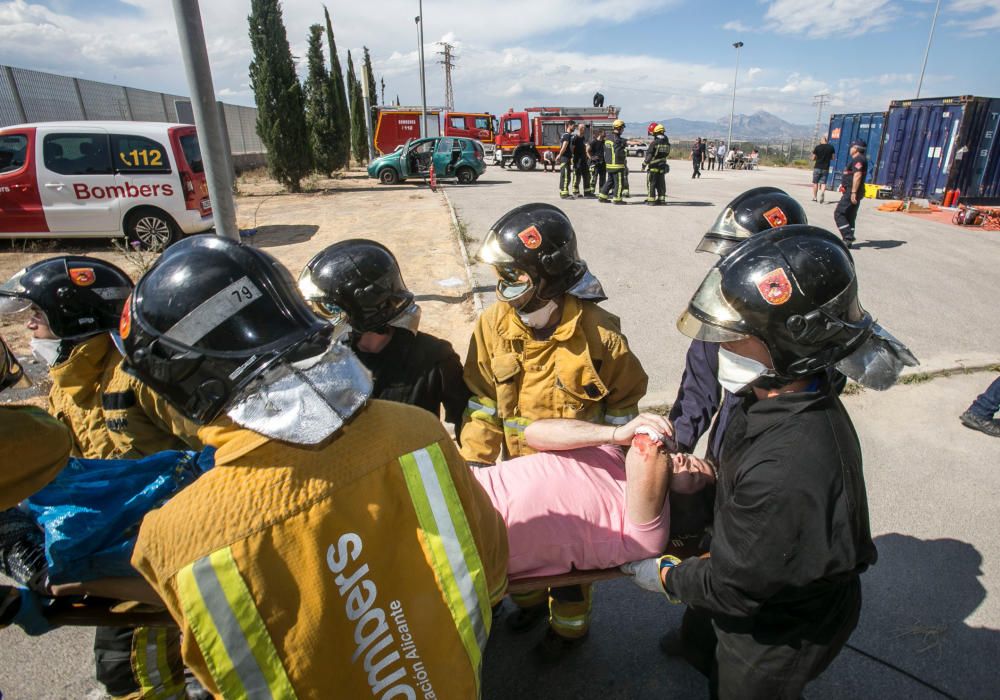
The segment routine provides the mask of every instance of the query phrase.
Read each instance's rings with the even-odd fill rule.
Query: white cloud
[[[731,20],[722,25],[722,30],[737,32],[748,32],[753,30],[753,28],[739,20]]]
[[[729,84],[718,82],[710,81],[705,83],[699,88],[699,92],[703,94],[719,94],[728,92],[729,88]]]
[[[751,82],[758,75],[762,72],[762,69],[758,67],[752,67],[747,70],[746,79],[747,82]]]
[[[944,15],[951,18],[949,23],[979,32],[1000,29],[1000,0],[952,0],[945,8]],[[971,14],[978,14],[978,17],[968,17],[956,18],[954,13]]]
[[[770,0],[764,19],[769,27],[781,33],[801,35],[810,38],[821,38],[849,34],[856,35],[889,28],[899,15],[899,7],[890,0]],[[978,0],[957,0],[973,2]]]

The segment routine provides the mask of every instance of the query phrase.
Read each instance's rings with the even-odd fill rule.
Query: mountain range
[[[749,115],[738,114],[733,117],[733,139],[781,140],[808,138],[813,137],[814,127],[790,123],[771,113],[761,110]],[[668,137],[675,139],[691,139],[700,136],[712,139],[721,137],[725,138],[728,132],[729,120],[728,115],[713,121],[700,121],[681,118],[673,118],[626,123],[625,135],[631,137],[646,137],[649,121],[656,121],[664,124]]]

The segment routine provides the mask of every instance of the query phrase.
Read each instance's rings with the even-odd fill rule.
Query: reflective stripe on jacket
[[[474,698],[478,696],[481,656],[491,624],[490,608],[505,595],[508,551],[504,523],[464,463],[439,421],[423,409],[374,399],[327,443],[309,448],[275,442],[222,421],[208,425],[199,434],[218,449],[215,468],[144,519],[132,563],[158,592],[181,627],[185,663],[210,690],[225,697],[323,698],[392,697]]]
[[[465,367],[465,381],[472,392],[461,433],[462,454],[468,461],[492,464],[503,456],[511,458],[535,452],[524,442],[524,429],[531,421],[544,418],[568,418],[619,425],[626,423],[638,413],[638,402],[645,394],[648,378],[621,331],[619,319],[596,304],[567,295],[563,303],[562,320],[549,339],[536,341],[508,304],[499,302],[488,308],[477,320]]]
[[[626,142],[620,135],[614,134],[604,140],[604,158],[606,165],[607,171],[623,170],[626,166]]]

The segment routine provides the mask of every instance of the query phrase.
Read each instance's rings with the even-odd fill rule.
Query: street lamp
[[[916,98],[920,97],[921,90],[932,41],[937,19],[941,4],[940,0],[937,0],[935,12],[932,21],[927,45],[918,83],[916,94]]]
[[[423,25],[422,6],[422,0],[418,0],[418,16],[414,18],[418,28],[418,42],[420,70],[421,104],[421,113],[420,134],[421,138],[426,137],[426,116],[427,108],[426,99],[425,76],[424,51]]]
[[[731,45],[736,49],[736,70],[734,76],[734,81],[732,95],[732,101],[727,142],[727,148],[732,149],[732,133],[735,108],[736,90],[736,83],[738,78],[738,74],[740,50],[744,45],[740,40]]]

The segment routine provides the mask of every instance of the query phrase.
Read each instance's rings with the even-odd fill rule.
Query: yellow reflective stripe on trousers
[[[512,416],[503,420],[503,426],[505,433],[519,435],[523,436],[526,427],[533,421],[530,419],[517,416]]]
[[[263,699],[296,698],[295,694],[279,656],[233,557],[230,547],[225,547],[185,567],[177,574],[178,590],[185,617],[223,697],[229,700],[233,698]]]
[[[179,638],[176,631],[165,628],[150,628],[142,627],[135,630],[133,640],[133,667],[140,689],[140,697],[146,700],[183,700],[186,696],[182,671],[180,667],[179,658],[175,659],[177,667],[172,667],[168,656],[171,641],[179,649]]]
[[[445,457],[437,443],[403,456],[399,460],[438,584],[468,655],[478,683],[482,654],[486,644],[492,619],[485,572],[476,545]]]
[[[492,424],[499,425],[500,421],[497,415],[497,411],[496,402],[484,397],[473,396],[468,401],[465,413],[466,418],[472,420],[481,420]]]

